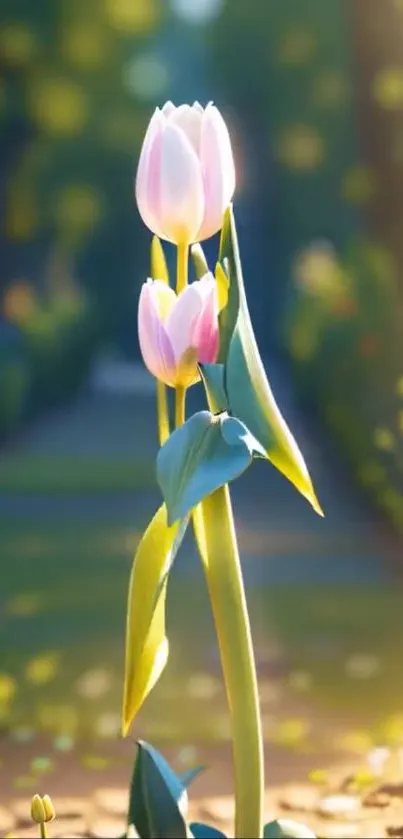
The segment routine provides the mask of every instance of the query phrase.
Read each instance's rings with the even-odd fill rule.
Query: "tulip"
[[[157,108],[151,120],[143,143],[138,166],[136,182],[136,198],[139,210],[145,224],[161,238],[177,245],[187,245],[209,238],[221,228],[224,212],[231,200],[235,189],[235,170],[229,135],[226,125],[218,109],[210,102],[204,110],[197,101],[191,106],[186,104],[176,107],[168,101],[161,109]]]
[[[142,288],[139,301],[138,320],[139,343],[144,361],[149,371],[167,385],[174,387],[188,387],[199,380],[198,363],[214,363],[218,353],[219,341],[217,291],[215,277],[209,272],[201,279],[190,284],[178,296],[164,281],[148,279]]]

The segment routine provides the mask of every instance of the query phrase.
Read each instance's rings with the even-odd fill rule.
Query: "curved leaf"
[[[187,811],[187,793],[185,787],[160,753],[148,743],[139,741],[131,785],[129,805],[128,824],[134,826],[139,836],[151,839],[176,839],[187,839],[187,830],[185,818]]]
[[[126,638],[126,652],[123,709],[123,734],[126,735],[135,716],[146,698],[158,680],[165,666],[168,656],[168,641],[165,634],[165,604],[167,577],[185,532],[188,520],[178,521],[172,526],[168,526],[166,506],[162,504],[147,528],[138,546],[133,563],[129,587]]]
[[[201,823],[190,823],[190,829],[191,833],[195,839],[226,839],[225,834],[219,830],[211,826]]]
[[[228,410],[227,396],[225,389],[225,368],[223,364],[199,364],[200,373],[207,397],[209,408],[212,413],[224,412]]]
[[[157,476],[167,508],[169,524],[186,515],[207,495],[240,475],[250,464],[255,454],[264,454],[246,427],[239,420],[224,413],[216,416],[207,411],[202,411],[195,414],[174,432],[160,450],[157,457]]]
[[[205,276],[205,274],[209,272],[209,268],[202,246],[198,242],[190,247],[190,253],[193,263],[195,271],[196,276],[198,280]]]
[[[279,471],[285,475],[311,504],[318,514],[324,515],[315,494],[303,456],[276,403],[261,360],[249,314],[243,280],[235,224],[231,206],[226,214],[222,233],[220,255],[222,260],[227,260],[230,276],[230,286],[228,306],[221,324],[222,335],[219,361],[226,363],[226,390],[231,412],[241,420],[263,447],[267,457]]]
[[[203,765],[199,765],[186,771],[179,776],[179,778],[183,786],[187,788],[198,775],[205,770],[206,767]]]

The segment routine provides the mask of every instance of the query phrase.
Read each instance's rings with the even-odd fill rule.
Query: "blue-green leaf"
[[[225,834],[213,827],[202,823],[191,823],[189,827],[192,834],[195,839],[226,839]]]
[[[213,413],[223,412],[228,410],[227,398],[225,388],[225,368],[223,364],[200,364],[199,369],[204,386],[210,410]]]
[[[315,834],[308,828],[304,825],[291,820],[281,819],[266,824],[263,832],[264,839],[316,839]]]
[[[198,775],[205,770],[205,765],[199,765],[192,768],[183,773],[179,776],[181,783],[186,789]]]
[[[186,839],[187,831],[185,818],[187,810],[187,794],[185,788],[167,762],[157,750],[147,743],[139,741],[130,792],[128,824],[134,826],[139,836],[145,839]]]
[[[216,416],[207,411],[202,411],[195,414],[180,427],[174,431],[159,452],[157,458],[157,476],[165,501],[168,513],[168,525],[189,513],[203,498],[240,475],[250,464],[254,455],[262,456],[264,452],[242,422],[224,413]]]
[[[225,363],[226,370],[225,381],[227,396],[231,413],[242,421],[263,447],[267,457],[279,471],[283,473],[312,505],[319,514],[324,515],[315,494],[303,456],[276,403],[260,357],[249,313],[243,279],[236,230],[231,206],[226,213],[221,237],[220,258],[228,268],[230,277],[230,288],[227,308],[223,311],[220,324],[220,349],[219,362]]]
[[[202,279],[209,270],[207,261],[203,250],[200,244],[198,243],[192,246],[190,250],[191,257],[193,262],[197,279]]]

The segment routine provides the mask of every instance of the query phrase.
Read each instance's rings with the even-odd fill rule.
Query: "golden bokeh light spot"
[[[120,32],[133,33],[146,32],[154,27],[158,21],[159,15],[159,7],[156,0],[105,0],[105,11],[108,23]]]
[[[357,166],[347,172],[342,180],[341,189],[342,195],[344,199],[352,203],[359,204],[365,204],[373,198],[376,190],[376,182],[375,175],[370,168],[363,166]]]
[[[277,55],[279,63],[285,66],[292,67],[297,67],[309,63],[315,56],[317,49],[317,40],[314,34],[306,29],[286,32],[280,42]]]
[[[28,592],[19,594],[9,601],[5,608],[5,611],[7,615],[26,617],[37,614],[42,610],[44,598],[42,594],[33,592]]]
[[[71,184],[60,192],[56,199],[55,206],[55,212],[57,221],[61,228],[70,231],[82,231],[92,229],[99,220],[102,213],[102,202],[100,194],[91,186],[78,184]]]
[[[12,23],[3,26],[0,30],[0,52],[5,63],[12,66],[19,66],[25,64],[34,56],[37,46],[37,39],[35,33],[26,26],[16,23]]]
[[[14,678],[13,678],[8,674],[0,671],[0,703],[5,705],[11,701],[14,697],[17,691],[17,684]]]
[[[144,120],[134,113],[122,110],[116,110],[115,112],[111,112],[104,118],[99,126],[99,134],[104,144],[116,151],[128,152],[132,155],[136,153],[136,149],[140,149],[146,127]]]
[[[14,323],[23,324],[27,322],[34,314],[36,307],[36,296],[34,288],[29,282],[21,280],[22,281],[16,281],[9,286],[4,295],[2,309],[5,316],[8,320]]]
[[[358,474],[359,479],[364,486],[375,486],[381,484],[385,481],[387,474],[384,467],[374,461],[369,461],[362,466],[359,471]]]
[[[56,78],[52,79],[45,79],[40,83],[34,85],[30,92],[30,104],[33,117],[39,126],[48,133],[55,135],[73,136],[81,132],[88,118],[88,107],[87,100],[84,90],[76,83],[68,79]]]
[[[85,23],[67,29],[63,32],[62,43],[62,49],[63,53],[69,62],[74,65],[85,70],[97,69],[104,63],[107,58],[109,51],[110,43],[105,36],[104,30]]]
[[[287,167],[294,170],[309,171],[317,169],[323,163],[325,155],[325,147],[323,139],[315,127],[302,124],[296,124],[283,130],[278,138],[277,147],[277,155],[280,161]]]
[[[59,661],[59,655],[52,653],[51,653],[35,657],[29,661],[25,669],[25,675],[28,682],[37,685],[43,685],[53,680],[57,673]]]
[[[317,241],[298,253],[294,259],[293,274],[295,283],[305,291],[316,296],[328,297],[329,294],[346,288],[345,276],[338,261],[336,252],[332,245],[325,241]]]
[[[403,397],[403,376],[399,378],[396,383],[396,393],[399,397]]]
[[[376,447],[383,451],[389,452],[394,450],[396,441],[393,434],[388,428],[379,428],[375,429],[374,436],[374,442]]]
[[[348,98],[348,85],[346,79],[342,74],[335,72],[329,72],[322,74],[315,79],[312,90],[312,96],[314,104],[322,108],[339,108],[347,102]]]
[[[38,217],[33,195],[25,191],[15,190],[11,190],[6,207],[5,227],[8,238],[18,241],[25,241],[31,239],[38,227]]]
[[[403,434],[403,409],[399,410],[397,418],[397,423],[400,434]]]
[[[403,67],[399,66],[383,67],[375,76],[373,82],[373,94],[375,99],[380,106],[388,110],[398,110],[403,108]]]

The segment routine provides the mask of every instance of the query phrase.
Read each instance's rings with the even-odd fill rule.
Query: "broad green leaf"
[[[195,414],[174,432],[160,450],[157,457],[157,476],[168,511],[168,525],[186,515],[206,496],[219,487],[240,475],[250,464],[254,455],[265,455],[244,424],[238,420],[225,414],[215,416],[208,411],[202,411]]]
[[[126,638],[126,652],[123,709],[123,734],[126,735],[134,718],[148,695],[158,680],[166,664],[168,656],[168,641],[165,634],[165,604],[167,577],[187,527],[187,520],[177,522],[172,526],[168,526],[166,506],[162,504],[147,528],[138,546],[133,563],[129,587]]]
[[[212,413],[227,411],[228,407],[227,398],[225,388],[225,368],[223,364],[200,364],[199,369],[204,386],[208,402],[209,408]]]
[[[160,753],[148,743],[140,741],[138,747],[131,785],[129,805],[128,824],[134,826],[139,836],[148,839],[187,839],[187,830],[185,818],[187,811],[187,793],[183,784]]]
[[[152,279],[159,279],[165,282],[169,285],[169,273],[163,247],[159,238],[155,234],[152,239],[151,250],[151,275]]]
[[[191,246],[190,252],[194,267],[196,276],[198,280],[202,278],[205,274],[209,272],[208,264],[203,250],[201,245],[198,243]]]
[[[179,778],[183,786],[187,788],[198,775],[205,770],[205,765],[199,765],[192,768],[181,774]]]
[[[264,839],[316,839],[316,835],[308,828],[304,825],[291,820],[281,819],[266,824],[264,828]]]
[[[222,322],[223,340],[220,345],[224,353],[223,357],[220,349],[220,361],[226,364],[226,390],[231,413],[242,421],[263,447],[267,457],[279,471],[283,473],[312,505],[318,514],[324,515],[315,494],[303,456],[276,403],[262,363],[254,334],[247,303],[243,280],[235,224],[231,207],[226,215],[223,229],[220,254],[222,259],[227,259],[230,273],[230,288],[226,319]]]
[[[212,826],[201,823],[190,823],[190,829],[191,833],[195,839],[226,839],[225,834],[220,831]]]

